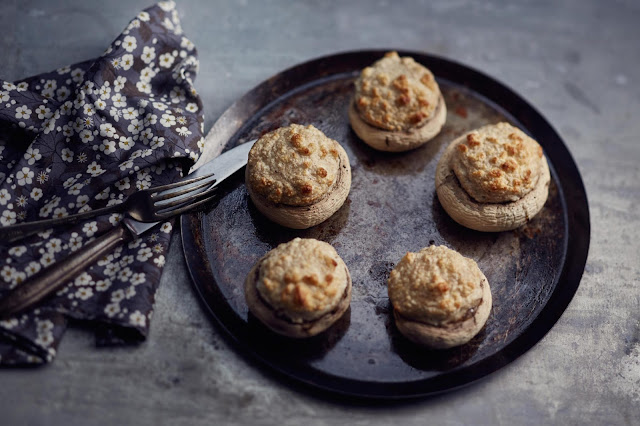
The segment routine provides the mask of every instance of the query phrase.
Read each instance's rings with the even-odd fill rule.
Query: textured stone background
[[[318,56],[344,50],[393,47],[441,54],[486,72],[517,90],[546,116],[564,138],[580,168],[590,201],[592,236],[588,265],[576,297],[556,326],[539,344],[507,367],[470,387],[438,397],[397,404],[355,404],[311,394],[277,379],[228,346],[202,310],[189,282],[178,234],[174,236],[159,294],[149,340],[137,348],[94,349],[92,334],[80,329],[68,331],[55,363],[39,370],[0,370],[0,411],[3,424],[244,424],[427,424],[638,424],[640,417],[640,214],[640,122],[637,117],[640,106],[640,4],[636,1],[587,1],[475,2],[470,0],[313,2],[219,0],[191,0],[178,2],[185,32],[199,49],[201,68],[196,84],[205,104],[207,129],[233,101],[262,80],[293,64]],[[91,2],[79,0],[41,1],[4,0],[0,15],[0,76],[12,80],[97,56],[147,2],[138,0]]]

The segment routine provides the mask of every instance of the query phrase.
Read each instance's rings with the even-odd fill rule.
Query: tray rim
[[[586,191],[579,170],[564,141],[538,110],[510,87],[483,72],[453,60],[424,52],[397,50],[400,56],[412,56],[419,62],[426,61],[437,79],[444,79],[474,92],[510,114],[525,126],[525,131],[535,125],[536,134],[546,133],[543,146],[546,152],[553,152],[555,159],[563,167],[554,167],[566,219],[567,237],[562,268],[547,302],[523,332],[501,350],[469,366],[454,369],[443,375],[413,381],[391,382],[366,381],[334,376],[327,373],[301,375],[266,358],[243,339],[238,329],[240,322],[230,325],[220,318],[230,316],[217,314],[208,302],[195,271],[199,267],[209,268],[203,256],[194,256],[186,250],[199,246],[197,229],[204,213],[193,213],[181,216],[180,223],[183,251],[191,280],[201,302],[217,324],[225,331],[224,336],[245,353],[284,377],[304,383],[314,388],[358,398],[379,398],[390,399],[407,398],[438,394],[470,384],[509,364],[539,342],[560,318],[573,298],[580,283],[588,255],[590,239],[590,215]],[[255,86],[225,110],[212,127],[213,136],[227,141],[223,149],[229,149],[234,136],[250,123],[248,119],[258,115],[275,100],[310,83],[341,72],[336,70],[326,74],[325,64],[354,56],[371,56],[372,62],[391,49],[368,49],[340,52],[311,59],[287,68]],[[271,99],[241,119],[234,115],[251,103],[256,92],[264,91],[269,88]],[[287,76],[313,64],[319,69],[309,80],[287,86]],[[271,87],[274,80],[286,83],[276,88]],[[337,378],[343,386],[336,387],[333,383]],[[463,77],[461,81],[451,76]],[[512,108],[504,107],[505,102]],[[354,72],[346,68],[345,72]]]

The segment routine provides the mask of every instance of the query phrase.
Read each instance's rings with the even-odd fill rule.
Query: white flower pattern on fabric
[[[16,247],[12,247],[8,252],[12,257],[19,257],[27,251],[27,248],[24,246],[14,246]]]
[[[27,161],[29,165],[33,165],[34,163],[42,158],[42,156],[37,148],[29,147],[26,152],[24,156],[24,158],[28,160]]]
[[[162,67],[166,68],[170,68],[174,61],[174,56],[170,53],[165,53],[159,56],[159,65]]]
[[[174,167],[173,158],[195,158],[202,149],[202,105],[192,84],[198,67],[193,43],[184,37],[173,2],[165,2],[140,13],[100,58],[61,68],[49,73],[15,83],[0,81],[0,131],[8,126],[24,133],[23,140],[13,146],[0,146],[0,224],[7,225],[24,220],[61,216],[120,203],[125,197],[138,189],[171,182],[179,176],[179,168]],[[73,289],[63,288],[48,302],[47,309],[29,313],[17,323],[11,320],[0,322],[2,332],[18,334],[43,350],[23,355],[8,354],[0,347],[0,362],[41,363],[51,361],[66,325],[56,310],[70,313],[79,319],[88,317],[135,329],[143,337],[147,332],[154,294],[163,266],[172,226],[167,222],[158,230],[126,247],[118,249],[86,271],[73,284]],[[121,214],[111,214],[65,228],[48,230],[21,245],[0,244],[3,261],[0,265],[0,298],[5,291],[103,234],[121,222]]]
[[[120,60],[120,64],[123,70],[127,71],[128,70],[133,66],[134,62],[134,58],[132,54],[124,54]]]
[[[181,136],[188,136],[192,133],[187,127],[181,126],[183,127],[176,128],[176,132]]]
[[[34,172],[32,171],[27,167],[23,167],[21,170],[16,173],[16,176],[18,185],[23,186],[30,184],[31,184],[34,176]]]
[[[144,46],[141,57],[142,61],[146,64],[150,64],[155,58],[156,57],[155,48],[152,46]]]
[[[27,105],[23,105],[16,108],[15,118],[24,119],[26,120],[30,118],[32,112],[33,111],[26,106]]]
[[[140,311],[136,311],[131,314],[130,313],[129,319],[132,325],[143,327],[146,325],[146,318]]]
[[[162,114],[162,118],[161,118],[160,122],[164,127],[168,127],[175,126],[176,124],[176,117],[169,113],[164,113],[166,114]]]
[[[131,36],[127,36],[125,37],[124,37],[122,45],[125,50],[130,53],[134,51],[135,50],[137,46],[137,42],[135,37]]]
[[[4,189],[0,190],[0,205],[6,205],[8,201],[10,201],[12,197],[7,189]]]

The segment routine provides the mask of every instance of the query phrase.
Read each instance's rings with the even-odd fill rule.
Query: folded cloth
[[[174,2],[163,2],[139,13],[101,57],[13,83],[0,80],[0,223],[4,226],[20,222],[63,216],[119,203],[136,190],[171,182],[178,178],[184,168],[197,160],[203,146],[203,125],[202,104],[192,85],[198,65],[194,45],[183,36]],[[93,265],[49,299],[27,313],[0,322],[0,365],[45,364],[53,359],[69,318],[91,321],[102,345],[143,340],[148,333],[155,292],[159,282],[173,225],[168,221],[126,246],[119,248]],[[65,257],[118,224],[120,213],[91,219],[77,225],[50,230],[12,245],[0,242],[0,298],[31,275]]]

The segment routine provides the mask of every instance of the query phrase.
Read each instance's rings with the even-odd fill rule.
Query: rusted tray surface
[[[286,375],[318,387],[352,395],[378,397],[399,397],[429,394],[461,386],[500,368],[534,345],[556,322],[576,291],[585,264],[589,241],[589,216],[584,189],[577,168],[560,138],[545,120],[520,97],[491,78],[456,63],[416,52],[403,52],[430,68],[436,75],[449,110],[445,127],[433,141],[415,151],[399,154],[380,153],[367,147],[350,129],[346,112],[358,71],[382,56],[382,50],[338,54],[299,65],[267,80],[229,108],[213,127],[229,148],[288,123],[312,124],[343,145],[351,161],[353,182],[347,202],[331,219],[305,231],[285,229],[267,220],[254,207],[247,194],[241,172],[226,184],[219,202],[209,211],[181,218],[185,257],[196,288],[208,310],[241,348]],[[449,142],[470,129],[505,120],[522,127],[543,145],[553,172],[549,198],[541,213],[526,226],[513,232],[482,233],[463,228],[448,217],[435,196],[434,177],[437,160]],[[446,245],[476,260],[490,282],[494,305],[485,329],[467,345],[444,351],[430,351],[406,341],[394,327],[385,283],[393,266],[408,251],[416,251],[430,244]],[[307,341],[296,341],[273,334],[248,313],[243,294],[243,281],[253,264],[270,249],[297,236],[318,239],[332,243],[347,264],[353,279],[352,305],[343,318],[328,331]]]

